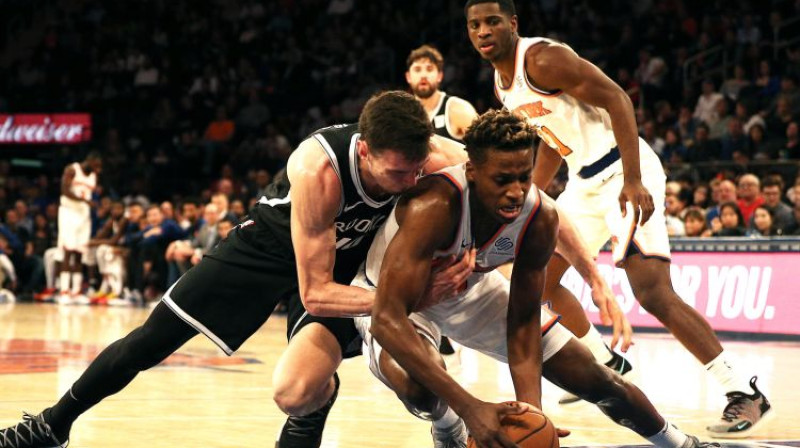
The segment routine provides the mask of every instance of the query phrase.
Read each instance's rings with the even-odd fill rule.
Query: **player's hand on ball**
[[[500,421],[507,415],[521,414],[527,411],[527,407],[522,405],[533,406],[526,403],[513,402],[496,404],[477,400],[463,413],[462,417],[468,429],[470,436],[480,448],[517,448],[518,446],[503,432]]]

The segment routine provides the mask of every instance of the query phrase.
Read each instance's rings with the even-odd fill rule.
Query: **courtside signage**
[[[800,335],[800,307],[797,303],[796,275],[800,254],[790,252],[760,253],[746,253],[674,252],[672,256],[671,276],[674,289],[683,300],[702,314],[715,330],[740,332]],[[602,252],[598,260],[598,268],[615,294],[622,309],[634,327],[664,327],[654,317],[645,311],[635,299],[624,270],[613,267],[609,252]],[[591,300],[591,290],[582,280],[573,267],[564,276],[561,283],[577,296],[592,322],[596,324],[600,323],[598,311]]]
[[[0,114],[0,144],[76,144],[89,141],[91,137],[91,114],[72,113],[70,114]]]

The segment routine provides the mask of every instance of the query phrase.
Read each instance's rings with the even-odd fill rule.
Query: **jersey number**
[[[542,126],[534,125],[534,129],[541,139],[550,147],[558,151],[561,156],[565,157],[571,154],[573,151],[565,144],[546,126]]]

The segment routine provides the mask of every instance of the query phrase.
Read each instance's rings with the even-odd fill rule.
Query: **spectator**
[[[709,186],[704,184],[700,184],[694,188],[693,193],[693,197],[692,204],[695,208],[699,208],[705,214],[706,209],[709,207],[711,200],[709,193]]]
[[[708,237],[712,235],[712,231],[708,227],[703,210],[696,207],[689,207],[686,212],[684,221],[685,235],[687,237]]]
[[[753,155],[754,160],[768,160],[777,158],[778,152],[776,147],[766,140],[765,134],[763,126],[759,124],[751,126],[748,133],[748,153]]]
[[[722,138],[720,142],[720,153],[719,160],[729,161],[734,160],[737,153],[745,155],[749,158],[749,139],[745,136],[741,122],[737,118],[732,118],[728,123],[728,131]]]
[[[684,223],[682,218],[686,210],[687,203],[687,199],[690,198],[691,193],[685,190],[680,191],[684,193],[666,195],[665,200],[665,216],[668,233],[669,236],[682,236],[686,234]]]
[[[15,201],[14,206],[19,220],[18,222],[18,226],[26,230],[29,235],[33,233],[34,225],[33,218],[30,214],[28,205],[25,200],[19,200]]]
[[[770,176],[765,179],[761,187],[762,195],[764,202],[762,206],[771,212],[772,217],[775,228],[779,230],[783,233],[795,224],[792,208],[781,201],[782,189],[783,184],[779,177],[774,177]]]
[[[793,206],[794,225],[787,228],[784,234],[787,235],[800,236],[800,202]]]
[[[756,208],[760,206],[764,203],[764,199],[760,194],[760,181],[758,177],[752,174],[743,174],[738,181],[738,191],[737,193],[738,199],[737,203],[741,211],[745,223],[749,223]]]
[[[721,212],[719,204],[730,202],[736,203],[737,198],[736,185],[731,181],[726,179],[719,182],[716,195],[717,195],[716,201],[716,205],[709,208],[706,216],[707,222],[711,225],[714,221],[715,218],[719,218]]]
[[[778,236],[782,234],[781,230],[776,228],[774,224],[774,217],[771,210],[763,206],[755,208],[753,219],[754,226],[747,231],[747,236],[755,237],[759,238],[764,237]]]
[[[720,205],[720,213],[719,218],[714,219],[711,224],[713,232],[713,236],[722,237],[734,237],[745,236],[746,232],[744,225],[744,220],[741,211],[735,202],[725,202]]]
[[[641,137],[647,142],[657,155],[663,159],[662,155],[664,150],[665,142],[662,138],[657,135],[654,122],[651,120],[649,120],[644,123],[643,128],[643,132]]]
[[[689,107],[684,105],[680,108],[677,122],[674,126],[678,132],[683,143],[687,145],[692,141],[695,136],[695,132],[698,122],[692,115],[692,111]]]
[[[786,138],[778,147],[779,158],[784,160],[787,159],[800,159],[800,128],[796,121],[791,121],[786,128]]]
[[[683,144],[680,139],[678,132],[675,128],[668,128],[665,133],[664,146],[662,152],[661,157],[664,162],[677,163],[683,162],[686,158],[687,153],[687,149]]]
[[[686,162],[692,163],[701,162],[705,162],[713,160],[718,160],[721,151],[719,142],[709,139],[709,127],[704,123],[699,123],[696,128],[694,139],[687,149]]]
[[[720,98],[715,105],[715,113],[711,121],[706,123],[709,125],[709,138],[713,140],[717,140],[728,134],[729,123],[733,118],[729,113],[728,101],[723,98]]]
[[[746,77],[746,73],[744,67],[738,63],[734,68],[734,77],[726,80],[721,87],[720,92],[723,96],[733,101],[737,101],[739,98],[739,94],[743,87],[747,87],[752,84]]]
[[[774,75],[770,62],[765,59],[760,61],[759,65],[758,74],[755,80],[755,85],[760,88],[759,94],[762,98],[762,104],[769,101],[776,95],[780,88],[780,81],[778,77]]]
[[[715,91],[715,86],[713,81],[707,78],[702,85],[702,93],[697,101],[693,115],[694,118],[704,123],[709,124],[715,122],[717,118],[716,106],[718,102],[724,98],[721,94]]]

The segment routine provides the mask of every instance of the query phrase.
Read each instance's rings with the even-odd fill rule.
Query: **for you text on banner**
[[[715,330],[740,332],[800,335],[800,307],[797,303],[797,267],[800,257],[799,253],[732,253],[710,252],[679,252],[672,254],[671,276],[674,289],[683,300],[702,314]],[[654,317],[645,311],[635,299],[624,270],[613,267],[609,252],[601,252],[598,261],[598,268],[615,294],[622,309],[634,327],[663,327]],[[570,268],[560,282],[576,295],[593,323],[600,324],[599,314],[591,299],[591,290],[574,269]]]

